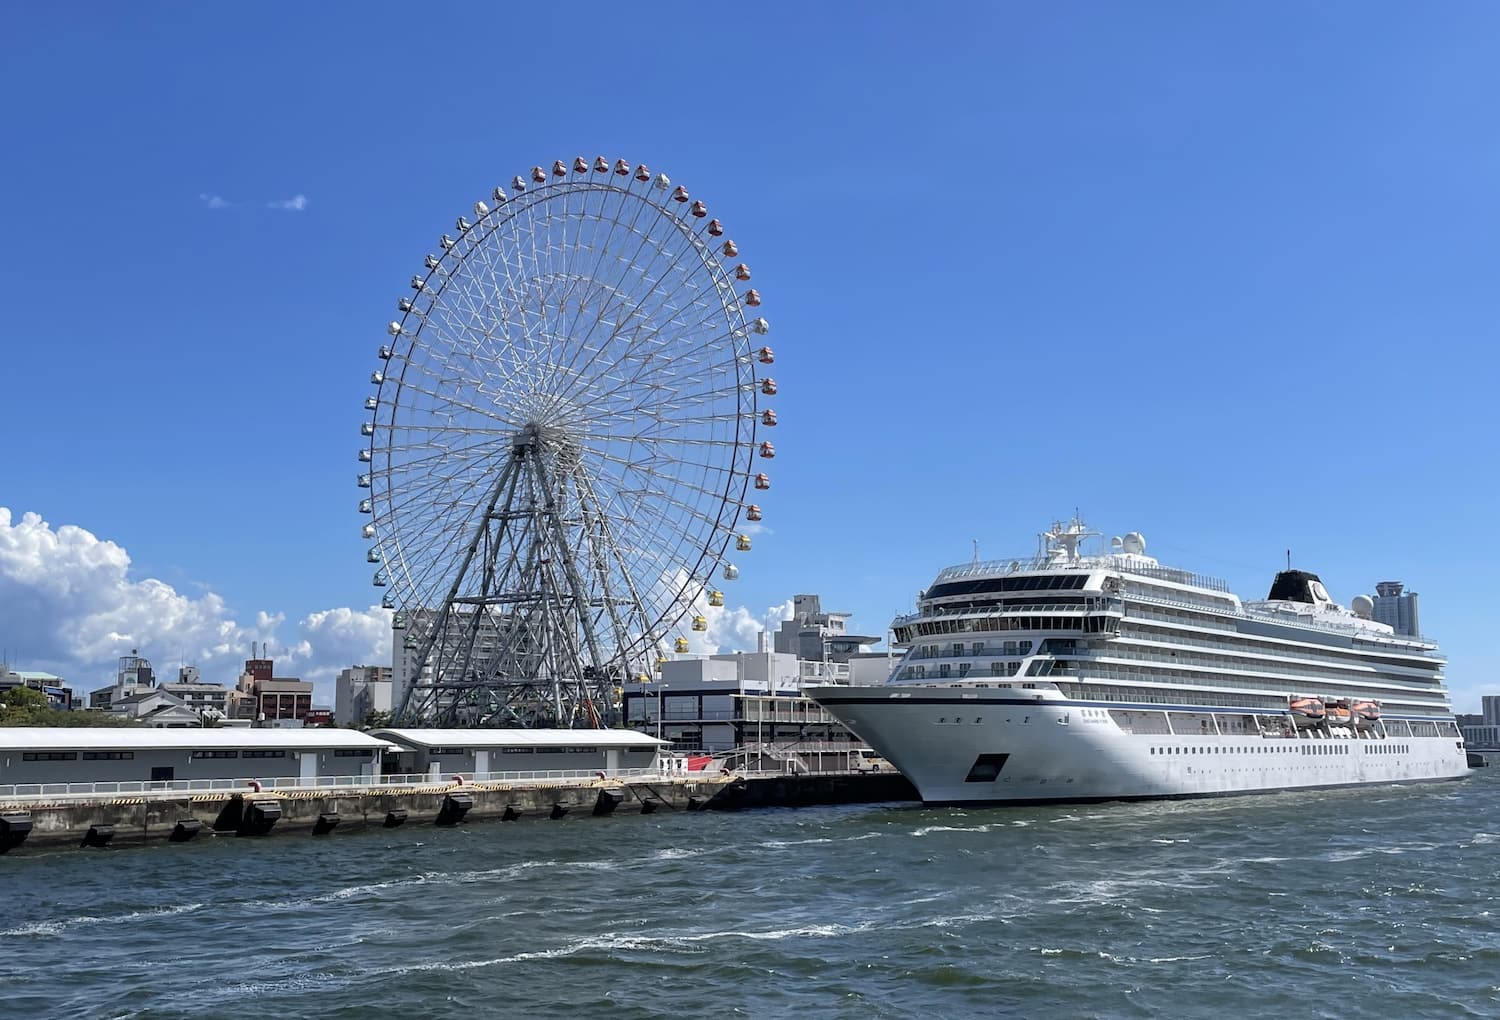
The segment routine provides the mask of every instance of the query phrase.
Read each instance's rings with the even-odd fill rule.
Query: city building
[[[352,726],[361,724],[372,712],[392,712],[393,668],[388,666],[355,665],[340,671],[336,678],[335,701],[333,720],[339,726]]]
[[[0,786],[43,783],[152,782],[221,779],[253,780],[292,779],[311,784],[324,777],[380,775],[382,752],[394,749],[389,743],[355,731],[332,729],[276,730],[241,728],[148,729],[137,727],[4,727],[0,729]]]
[[[1477,714],[1460,714],[1455,716],[1464,739],[1467,749],[1471,751],[1487,751],[1500,753],[1500,695],[1486,695],[1481,698],[1482,712]]]
[[[783,621],[773,636],[773,651],[791,655],[804,665],[799,668],[799,674],[808,682],[848,682],[848,664],[852,656],[862,653],[866,647],[878,643],[881,639],[875,636],[855,635],[847,632],[847,622],[852,614],[822,611],[820,596],[815,594],[794,595],[792,619]]]
[[[137,721],[146,726],[156,728],[167,728],[202,727],[206,725],[205,718],[191,709],[179,698],[162,688],[139,689],[130,694],[112,699],[108,713]]]
[[[1403,594],[1403,584],[1398,581],[1384,581],[1377,584],[1372,615],[1374,620],[1391,625],[1397,634],[1408,636],[1420,636],[1417,592]]]
[[[113,684],[90,692],[88,708],[110,711],[122,700],[131,695],[154,688],[156,684],[154,669],[149,661],[139,655],[137,649],[132,649],[130,654],[118,657],[116,678]]]
[[[50,673],[37,671],[11,670],[6,662],[0,662],[0,693],[14,688],[23,686],[37,691],[45,696],[50,707],[62,710],[71,710],[74,706],[74,696],[72,688],[60,677]]]
[[[426,632],[440,611],[431,609],[417,609],[412,611],[395,613],[392,620],[392,661],[391,710],[399,711],[405,699],[407,690],[413,683],[431,682],[432,678],[432,661],[439,656],[437,649],[431,654],[417,677],[415,662],[420,649],[415,635]],[[500,631],[493,617],[486,612],[478,621],[471,655],[474,661],[485,662],[492,660],[498,652]],[[444,643],[448,646],[444,658],[452,658],[465,634],[471,629],[468,623],[460,625],[451,624],[445,628]],[[472,613],[472,607],[458,605],[454,611],[458,613]]]
[[[228,704],[229,691],[223,684],[187,681],[181,680],[177,682],[162,684],[159,689],[177,698],[188,708],[207,721],[213,722],[227,717],[229,713]]]
[[[274,676],[274,660],[267,658],[252,658],[246,660],[235,690],[226,692],[227,713],[235,718],[277,726],[301,726],[312,709],[313,684],[298,678]]]
[[[312,710],[313,683],[294,678],[274,678],[256,683],[254,690],[257,708],[256,716],[258,720],[267,722],[282,721],[302,722]]]
[[[677,659],[662,664],[659,682],[626,684],[623,696],[625,722],[633,729],[660,737],[676,752],[725,756],[734,751],[732,765],[781,770],[820,771],[849,768],[864,744],[818,705],[801,695],[805,663],[791,653],[760,651]]]

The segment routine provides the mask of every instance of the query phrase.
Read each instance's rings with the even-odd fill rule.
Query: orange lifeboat
[[[1378,701],[1369,700],[1357,700],[1352,703],[1351,708],[1356,726],[1361,729],[1370,728],[1379,721],[1381,713]]]
[[[1298,727],[1308,728],[1321,725],[1325,717],[1325,709],[1322,701],[1318,698],[1294,696],[1290,701],[1289,708],[1292,718]]]
[[[1347,702],[1341,701],[1327,703],[1325,710],[1325,721],[1328,726],[1349,727],[1353,726],[1354,716]]]

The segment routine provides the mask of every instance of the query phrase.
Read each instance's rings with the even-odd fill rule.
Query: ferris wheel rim
[[[750,356],[749,338],[752,327],[746,312],[746,299],[738,294],[726,268],[713,253],[713,248],[688,218],[677,214],[666,199],[654,200],[650,189],[663,190],[652,181],[643,189],[617,186],[613,181],[594,179],[585,174],[582,178],[566,177],[527,191],[480,214],[481,204],[476,204],[476,221],[471,224],[461,217],[457,239],[444,235],[441,255],[427,257],[427,273],[413,277],[412,288],[419,296],[430,298],[425,310],[419,312],[416,301],[402,301],[401,318],[392,324],[393,343],[407,342],[395,378],[377,372],[374,429],[369,434],[370,483],[372,504],[386,496],[385,514],[376,515],[382,553],[388,547],[397,552],[404,595],[430,600],[433,589],[426,581],[435,572],[431,565],[415,574],[406,560],[407,540],[403,537],[393,494],[398,490],[389,477],[396,469],[388,458],[383,474],[372,466],[380,449],[391,451],[395,445],[389,438],[383,448],[379,442],[382,432],[392,437],[397,429],[412,429],[410,422],[396,422],[402,395],[411,384],[406,377],[412,366],[412,353],[432,329],[433,311],[454,281],[453,273],[444,269],[445,262],[459,270],[510,223],[550,201],[562,197],[566,215],[568,197],[579,196],[580,209],[574,214],[586,216],[589,195],[604,195],[599,208],[611,193],[653,209],[656,223],[665,223],[687,243],[677,254],[677,260],[690,253],[712,281],[726,328],[717,338],[728,342],[739,382],[733,387],[735,438],[723,441],[729,452],[715,468],[722,476],[712,490],[712,521],[702,511],[690,510],[690,515],[706,521],[706,528],[685,555],[676,555],[681,575],[667,598],[658,598],[651,614],[652,618],[640,639],[645,646],[663,638],[659,631],[678,622],[686,613],[689,602],[707,584],[715,567],[728,563],[727,555],[730,544],[737,541],[736,533],[753,480],[757,481],[754,465],[759,424],[755,361]],[[515,429],[515,421],[491,414],[494,428],[475,433],[470,426],[466,434],[489,435],[499,442],[488,445],[488,455],[476,442],[456,453],[462,459],[478,451],[479,459],[493,458],[498,448],[502,455],[507,431]],[[641,465],[594,449],[587,434],[579,444],[600,461],[640,473]],[[641,518],[623,515],[616,506],[616,519],[633,540],[649,541],[650,531],[642,532]],[[673,474],[645,471],[644,476],[682,485],[686,480]],[[382,555],[381,561],[392,582],[399,574],[389,559]],[[613,506],[620,501],[618,485],[604,500]],[[738,253],[732,241],[725,242],[722,249],[726,255]],[[379,494],[374,491],[376,478],[384,482]],[[389,407],[389,417],[382,421],[380,412]],[[482,414],[484,410],[475,403],[469,409]],[[624,412],[617,409],[609,413],[617,419]],[[394,356],[384,358],[386,347],[382,347],[383,360],[389,363]],[[581,376],[575,381],[578,387],[585,386]],[[653,442],[671,442],[658,436]],[[407,328],[415,317],[416,329]],[[388,386],[394,386],[394,393],[387,395]],[[548,245],[552,240],[548,221]],[[586,271],[579,279],[588,279]]]

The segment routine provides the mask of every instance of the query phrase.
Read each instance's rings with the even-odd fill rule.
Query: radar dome
[[[1374,605],[1373,601],[1368,595],[1357,595],[1351,600],[1350,608],[1358,617],[1369,619],[1373,613]]]
[[[1122,538],[1122,548],[1125,553],[1135,555],[1144,554],[1146,546],[1145,537],[1140,532],[1129,532]]]

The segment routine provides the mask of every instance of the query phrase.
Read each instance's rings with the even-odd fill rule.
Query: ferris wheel
[[[620,684],[654,669],[681,621],[703,630],[705,605],[724,604],[715,581],[737,577],[733,555],[751,549],[748,523],[762,519],[758,493],[771,488],[764,464],[776,451],[757,431],[776,424],[776,412],[760,405],[778,386],[756,370],[775,362],[751,273],[721,222],[680,185],[642,165],[579,158],[517,176],[444,233],[397,305],[364,408],[360,511],[378,586],[398,632],[398,721],[444,725],[604,726],[617,720]]]

